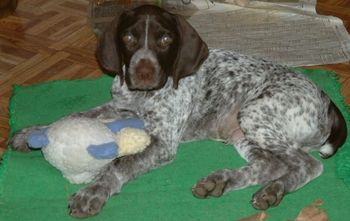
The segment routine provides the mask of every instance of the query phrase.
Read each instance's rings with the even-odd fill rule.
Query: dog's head
[[[156,6],[147,5],[138,7],[129,11],[126,11],[112,21],[99,40],[96,53],[99,64],[107,73],[116,74],[121,77],[121,83],[125,80],[129,89],[134,90],[152,90],[161,88],[165,83],[169,77],[173,77],[174,87],[177,88],[180,79],[195,73],[208,55],[208,47],[201,39],[198,34],[184,18],[178,15],[172,14]],[[123,65],[125,65],[125,73],[123,73]]]

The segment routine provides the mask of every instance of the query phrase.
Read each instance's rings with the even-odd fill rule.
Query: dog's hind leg
[[[288,167],[287,173],[280,177],[267,183],[259,190],[254,194],[251,201],[254,208],[264,210],[272,206],[277,206],[280,202],[285,194],[289,193],[296,190],[300,188],[306,184],[313,179],[317,177],[322,173],[323,169],[323,165],[319,161],[315,159],[307,153],[300,150],[292,150],[285,153],[278,154],[278,157],[284,161]]]
[[[327,114],[324,110],[327,106],[327,102],[322,102],[324,97],[318,96],[309,102],[310,99],[301,95],[292,96],[292,91],[289,95],[286,89],[281,93],[274,92],[275,96],[266,96],[252,101],[242,108],[238,117],[240,126],[247,140],[249,140],[265,150],[270,152],[273,156],[282,161],[287,168],[286,173],[279,177],[276,177],[273,170],[270,170],[269,178],[267,183],[258,183],[264,186],[253,196],[252,203],[255,208],[260,209],[267,209],[268,207],[278,205],[285,194],[297,190],[321,174],[323,170],[322,164],[307,153],[310,149],[319,147],[327,139],[330,131],[328,127]],[[260,169],[264,172],[264,167]]]
[[[302,144],[311,144],[311,146],[321,145],[328,135],[328,130],[322,131],[322,125],[318,118],[323,119],[322,111],[316,112],[317,108],[311,104],[304,106],[292,105],[288,107],[280,105],[281,99],[267,98],[263,97],[248,103],[241,107],[238,116],[239,126],[244,138],[238,142],[232,142],[235,146],[240,155],[248,161],[248,165],[237,169],[225,169],[213,173],[199,181],[193,188],[193,194],[198,197],[203,198],[210,196],[221,196],[222,194],[231,190],[240,189],[252,185],[262,185],[263,187],[253,196],[252,203],[255,208],[260,209],[265,209],[279,204],[285,194],[293,191],[303,186],[307,183],[321,174],[323,170],[322,164],[307,153],[309,149]],[[308,109],[315,110],[315,116],[307,112]],[[305,115],[296,115],[293,113],[300,113]],[[306,118],[307,122],[303,121]]]
[[[237,169],[225,169],[217,171],[202,179],[192,188],[193,195],[199,198],[206,198],[210,196],[218,197],[226,192],[244,188],[252,185],[265,184],[282,176],[287,172],[288,168],[284,161],[273,153],[267,150],[261,148],[255,144],[243,138],[241,141],[234,143],[241,155],[243,154],[245,159],[249,162],[247,165]]]
[[[245,139],[235,145],[239,152],[244,155],[244,158],[249,162],[248,165],[237,169],[225,169],[217,171],[202,179],[191,189],[195,197],[202,198],[206,198],[210,196],[218,197],[229,191],[240,189],[253,185],[262,185],[263,187],[253,195],[252,202],[253,207],[257,209],[266,209],[272,206],[277,206],[281,201],[284,195],[297,189],[303,186],[311,180],[320,175],[323,169],[322,164],[301,150],[293,150],[286,152],[284,149],[278,152],[274,152],[261,148],[252,142]]]

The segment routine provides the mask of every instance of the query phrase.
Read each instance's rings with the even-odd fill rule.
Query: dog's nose
[[[138,71],[137,70],[137,75],[138,75],[140,79],[146,81],[151,79],[152,78],[152,74],[153,72],[151,68],[147,67],[140,67]]]
[[[152,63],[149,61],[145,59],[142,59],[139,63],[136,68],[136,74],[139,79],[143,81],[149,81],[153,80],[154,76],[155,69]]]

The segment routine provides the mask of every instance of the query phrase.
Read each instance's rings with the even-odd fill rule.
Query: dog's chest
[[[169,79],[165,86],[162,89],[154,91],[131,91],[127,89],[126,85],[120,86],[115,83],[113,84],[119,86],[112,89],[112,93],[117,107],[130,110],[138,114],[137,115],[145,121],[146,127],[150,132],[159,136],[168,136],[172,139],[180,139],[173,136],[180,136],[188,119],[191,114],[195,104],[193,104],[193,87],[189,87],[189,85],[175,89],[173,88],[171,79]]]

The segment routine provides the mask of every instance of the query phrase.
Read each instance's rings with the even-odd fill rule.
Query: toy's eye
[[[133,45],[137,43],[137,40],[133,34],[129,32],[128,32],[124,34],[122,38],[122,39],[124,43],[129,45]]]
[[[159,46],[163,48],[165,48],[169,46],[173,41],[172,37],[168,34],[163,34],[159,40]]]

